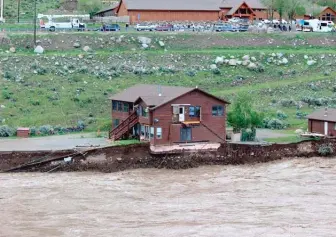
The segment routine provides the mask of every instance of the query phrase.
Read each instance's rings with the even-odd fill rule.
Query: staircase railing
[[[109,135],[109,139],[116,140],[120,139],[122,136],[128,132],[130,128],[131,128],[136,124],[138,123],[139,119],[136,111],[133,112],[133,113],[128,116],[125,120],[112,130],[110,131]]]

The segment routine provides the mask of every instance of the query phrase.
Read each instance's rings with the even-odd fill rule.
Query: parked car
[[[136,30],[139,31],[154,31],[157,26],[156,25],[144,24],[137,24],[135,27]]]
[[[166,25],[162,25],[156,26],[155,30],[158,31],[172,31],[174,30],[174,26],[172,24],[168,24]]]
[[[217,32],[225,32],[232,31],[232,25],[228,24],[217,24],[214,26],[214,30]]]
[[[241,21],[241,19],[236,17],[234,17],[230,19],[229,18],[228,22],[237,23]]]
[[[104,26],[106,27],[101,27],[101,29],[99,30],[104,31],[120,31],[120,26],[117,24],[113,24],[109,25]]]
[[[265,24],[270,24],[271,22],[271,21],[267,19],[264,19],[260,21]]]
[[[288,24],[288,22],[286,20],[282,19],[281,22],[283,24]]]
[[[280,24],[280,21],[276,19],[273,19],[272,22],[274,24]]]
[[[248,24],[241,24],[239,27],[239,31],[242,32],[246,32],[248,30],[249,26]]]

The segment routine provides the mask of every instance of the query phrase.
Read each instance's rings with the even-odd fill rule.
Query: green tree
[[[262,113],[256,111],[253,107],[252,100],[247,96],[243,95],[239,95],[236,99],[231,108],[230,112],[228,112],[228,121],[229,125],[233,127],[234,132],[238,132],[244,129],[250,129],[254,130],[258,127],[262,125],[262,123],[264,116]]]
[[[78,6],[79,10],[83,11],[89,14],[90,14],[91,17],[97,12],[101,9],[102,5],[102,4],[101,0],[79,0],[78,2]]]

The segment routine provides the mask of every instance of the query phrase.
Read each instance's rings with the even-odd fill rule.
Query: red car
[[[161,25],[156,27],[155,30],[158,31],[173,31],[173,27],[174,29],[173,25],[169,24],[165,25]]]

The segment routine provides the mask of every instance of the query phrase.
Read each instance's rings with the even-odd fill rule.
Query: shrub
[[[242,129],[241,136],[241,141],[255,141],[256,135],[256,129],[254,128],[252,129]]]
[[[84,130],[86,126],[84,122],[85,121],[79,120],[77,123],[77,128],[81,129],[79,130]]]
[[[214,70],[213,68],[212,73],[216,75],[220,75],[221,73],[221,71],[217,68],[215,69]]]
[[[278,119],[280,120],[284,120],[288,118],[287,114],[280,110],[278,110],[276,114]]]
[[[267,128],[272,129],[285,129],[287,126],[284,122],[278,119],[274,119],[274,118],[270,120],[267,125]]]
[[[50,125],[42,125],[44,126],[40,126],[38,130],[41,135],[50,135],[54,134],[54,130],[52,126]]]
[[[10,127],[6,125],[2,126],[0,126],[0,137],[9,137],[15,135],[16,131],[15,129]]]
[[[186,70],[186,75],[190,77],[193,77],[197,75],[196,71],[192,70],[188,70],[187,72]]]
[[[33,136],[37,135],[37,131],[36,127],[31,127],[30,130],[30,135]]]
[[[5,89],[2,90],[2,95],[3,99],[10,100],[8,99],[12,99],[11,98],[12,93],[9,91]]]
[[[297,105],[295,104],[297,103],[293,100],[289,99],[284,99],[280,101],[281,105],[284,107],[289,107]]]
[[[300,111],[297,111],[296,113],[296,117],[299,119],[305,119],[308,114]]]
[[[329,156],[333,154],[333,149],[331,144],[323,144],[319,146],[318,150],[318,154],[322,156]]]

